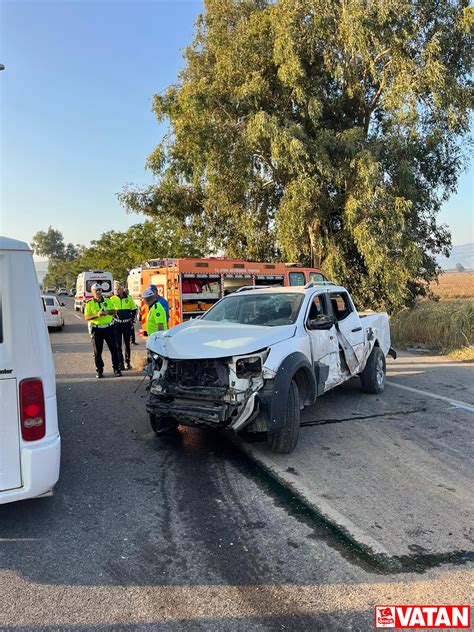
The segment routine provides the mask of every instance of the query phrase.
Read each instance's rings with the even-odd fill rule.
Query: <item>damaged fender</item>
[[[285,358],[278,369],[271,389],[266,388],[261,394],[263,400],[262,404],[267,419],[269,432],[276,432],[284,428],[286,421],[286,410],[288,393],[292,379],[299,370],[303,370],[305,391],[303,395],[305,404],[315,403],[317,391],[317,386],[314,372],[312,367],[306,356],[300,352],[294,352]]]

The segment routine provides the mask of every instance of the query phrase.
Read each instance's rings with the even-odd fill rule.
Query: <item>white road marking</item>
[[[474,406],[467,403],[463,402],[444,396],[435,394],[403,385],[395,383],[390,381],[386,381],[386,384],[411,392],[435,399],[447,402],[456,408],[461,408],[470,412],[474,412]]]
[[[80,316],[76,314],[74,314],[74,315],[77,319],[82,320],[81,316]]]

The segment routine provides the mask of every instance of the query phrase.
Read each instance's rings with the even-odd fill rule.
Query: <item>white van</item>
[[[92,297],[91,286],[98,282],[102,287],[104,297],[110,297],[113,293],[113,277],[111,273],[107,271],[96,270],[94,271],[91,270],[82,272],[78,275],[76,283],[76,292],[74,300],[74,310],[84,312],[85,305]]]
[[[60,457],[60,438],[58,428],[55,375],[52,353],[31,250],[26,243],[0,236],[0,471],[0,504],[50,494],[59,477]]]

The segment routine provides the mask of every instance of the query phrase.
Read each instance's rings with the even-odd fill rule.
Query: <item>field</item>
[[[470,272],[446,272],[439,277],[439,284],[433,283],[430,288],[433,293],[443,299],[474,298],[474,271]]]
[[[392,316],[391,321],[392,337],[395,345],[400,347],[419,346],[450,353],[455,352],[459,359],[471,361],[474,357],[474,272],[449,272],[440,276],[439,285],[433,284],[430,289],[440,300],[420,300],[415,308]]]

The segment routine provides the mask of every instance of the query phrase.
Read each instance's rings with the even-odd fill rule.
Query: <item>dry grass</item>
[[[462,349],[456,350],[450,353],[453,358],[459,361],[466,362],[474,362],[474,347],[466,347]]]
[[[472,346],[474,342],[474,272],[448,272],[441,275],[439,279],[439,284],[433,283],[430,288],[439,300],[420,300],[418,304],[414,309],[405,311],[393,316],[391,321],[392,335],[395,344],[400,346],[415,345],[422,345],[453,354],[458,360],[469,361],[474,360],[474,352]]]
[[[439,284],[433,283],[430,288],[433,293],[441,298],[441,300],[463,298],[474,298],[474,272],[446,272],[439,277]]]
[[[468,348],[474,344],[474,299],[446,299],[439,301],[421,301],[414,309],[404,311],[392,316],[391,323],[392,337],[395,344],[402,346],[419,344],[445,351],[450,351]]]

